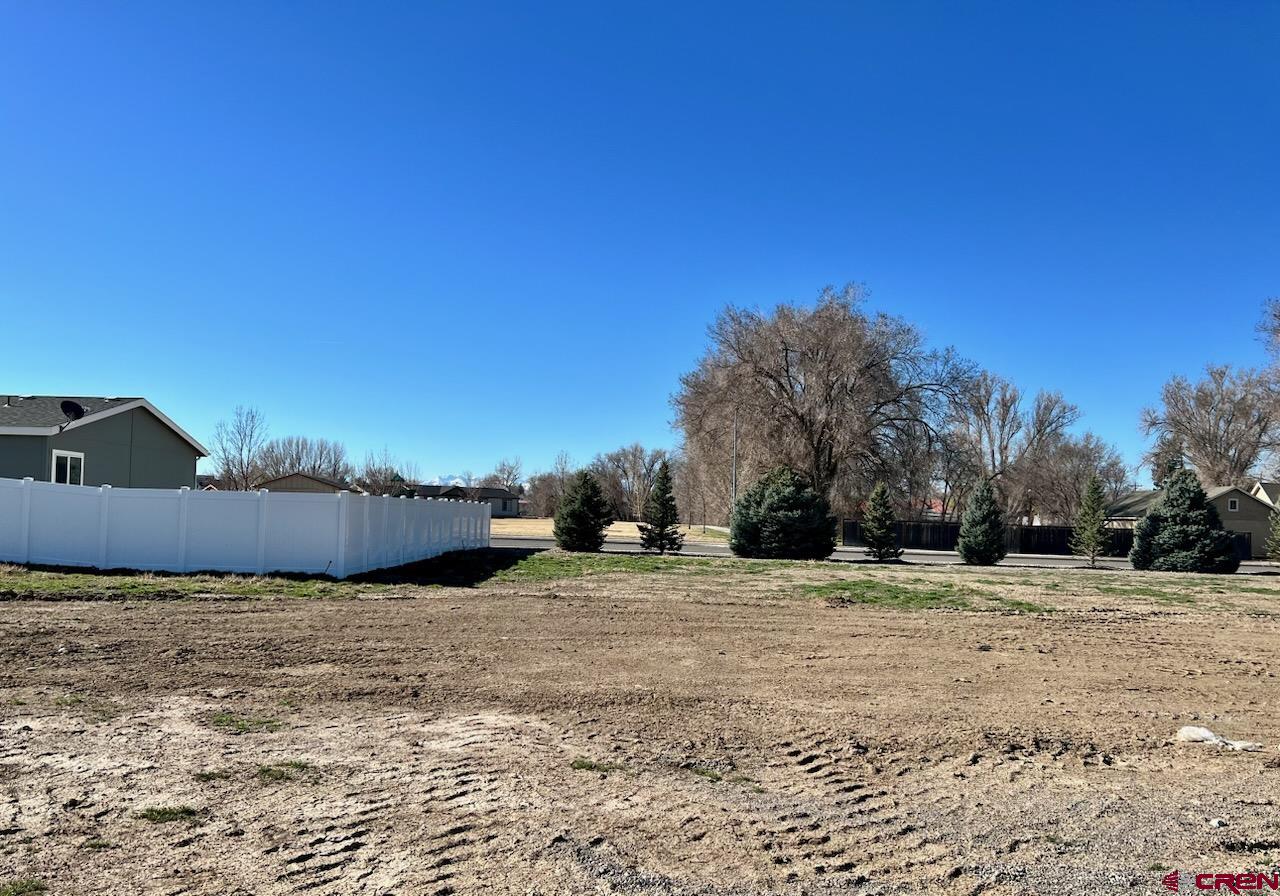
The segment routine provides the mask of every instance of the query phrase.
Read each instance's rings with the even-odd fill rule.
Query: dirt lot
[[[1280,580],[908,566],[890,568],[694,559],[527,557],[507,553],[475,575],[428,573],[310,591],[290,582],[80,578],[0,573],[0,893],[26,879],[63,894],[802,893],[1095,894],[1159,892],[1168,869],[1214,871],[1270,868],[1280,856],[1280,720],[1277,716]],[[1267,744],[1259,754],[1171,742],[1187,723]]]

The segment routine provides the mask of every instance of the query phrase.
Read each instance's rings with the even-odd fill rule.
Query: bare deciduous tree
[[[262,479],[270,479],[300,472],[342,483],[347,482],[353,474],[353,468],[348,458],[345,446],[338,442],[320,438],[311,438],[304,436],[289,436],[266,441],[259,454],[259,465]]]
[[[416,485],[420,479],[417,465],[412,462],[397,460],[385,446],[379,455],[369,451],[356,474],[356,482],[359,487],[370,495],[411,496],[416,493]]]
[[[231,421],[219,420],[214,429],[211,453],[216,475],[224,484],[223,488],[230,490],[251,490],[261,480],[260,453],[266,439],[267,427],[264,417],[258,409],[237,406]]]
[[[1145,409],[1141,417],[1145,433],[1180,440],[1187,459],[1205,486],[1244,485],[1261,464],[1270,460],[1280,444],[1280,395],[1275,372],[1232,368],[1226,365],[1209,365],[1203,379],[1193,383],[1178,375],[1168,381],[1161,391],[1162,407]]]
[[[1006,379],[984,372],[973,379],[963,399],[954,404],[954,427],[960,441],[968,447],[984,478],[994,486],[1007,514],[1017,518],[1030,518],[1033,513],[1033,479],[1037,466],[1047,463],[1046,453],[1079,418],[1079,411],[1056,392],[1039,392],[1030,408],[1025,407],[1021,390]]]
[[[941,432],[950,400],[960,394],[972,371],[950,351],[929,350],[918,330],[898,317],[864,312],[865,288],[851,284],[840,291],[827,287],[813,308],[781,304],[770,314],[729,307],[710,328],[711,346],[695,370],[685,375],[673,401],[687,449],[703,458],[726,454],[736,419],[742,470],[753,475],[780,463],[800,471],[838,507],[849,507],[851,490],[869,488],[878,474],[901,456],[904,446],[923,431]]]
[[[611,504],[616,520],[638,520],[640,516],[662,461],[668,458],[668,453],[662,449],[647,450],[637,442],[633,444],[596,457],[589,467]]]
[[[537,517],[553,517],[575,469],[568,454],[562,451],[557,455],[552,471],[536,473],[529,478],[527,493],[531,513]]]
[[[505,458],[499,461],[494,470],[480,480],[480,485],[490,487],[504,488],[517,495],[523,491],[522,461],[518,457],[513,460]]]

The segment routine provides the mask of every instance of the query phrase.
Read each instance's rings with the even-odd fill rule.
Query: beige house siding
[[[1215,498],[1211,502],[1218,511],[1225,528],[1231,531],[1241,533],[1247,532],[1250,536],[1253,558],[1258,559],[1266,557],[1266,545],[1269,527],[1269,516],[1271,508],[1243,492],[1232,492]],[[1237,501],[1237,510],[1233,511],[1229,509],[1229,502],[1233,499]]]
[[[1262,559],[1266,557],[1266,544],[1269,532],[1269,517],[1272,507],[1242,489],[1235,489],[1211,498],[1210,502],[1218,512],[1225,529],[1232,532],[1249,534],[1253,559]],[[1107,525],[1114,528],[1133,528],[1136,522],[1134,518],[1124,517],[1107,520]],[[1229,503],[1234,499],[1237,503],[1237,510],[1231,510]]]
[[[286,476],[260,483],[257,488],[264,488],[274,492],[335,493],[343,490],[330,483],[302,474],[292,474]]]

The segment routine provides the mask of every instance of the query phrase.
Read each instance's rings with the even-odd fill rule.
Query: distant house
[[[258,483],[255,488],[278,492],[305,493],[335,493],[345,491],[359,492],[356,487],[348,483],[339,482],[315,475],[299,471]]]
[[[0,395],[0,477],[33,479],[74,485],[146,488],[172,488],[196,485],[196,462],[209,451],[144,398],[113,398]]]
[[[1273,506],[1280,506],[1280,482],[1260,480],[1255,483],[1250,492],[1255,497]]]
[[[515,517],[519,515],[519,497],[506,488],[496,487],[468,487],[456,485],[418,485],[417,490],[418,497],[458,500],[486,501],[491,505],[491,515],[494,518]]]
[[[1269,530],[1269,516],[1273,508],[1270,504],[1246,490],[1233,486],[1217,486],[1205,490],[1210,502],[1218,512],[1225,529],[1237,533],[1247,533],[1250,537],[1251,548],[1254,559],[1266,557],[1266,546]],[[1108,509],[1108,524],[1122,528],[1130,528],[1153,507],[1162,494],[1161,490],[1141,490],[1126,495]]]

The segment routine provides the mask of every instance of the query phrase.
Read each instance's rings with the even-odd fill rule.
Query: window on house
[[[1233,498],[1228,500],[1228,509],[1230,512],[1234,512],[1238,511],[1239,504],[1238,499]]]
[[[55,450],[52,453],[52,474],[51,481],[59,484],[83,485],[84,453]]]

